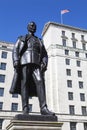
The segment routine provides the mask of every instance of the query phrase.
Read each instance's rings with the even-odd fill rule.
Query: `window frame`
[[[6,59],[7,59],[7,52],[6,51],[2,51],[1,58]]]

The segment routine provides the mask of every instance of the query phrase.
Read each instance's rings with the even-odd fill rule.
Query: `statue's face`
[[[36,24],[34,22],[30,22],[28,25],[28,31],[32,33],[35,33],[36,31]]]

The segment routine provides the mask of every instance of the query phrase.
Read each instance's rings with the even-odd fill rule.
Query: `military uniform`
[[[36,36],[32,36],[28,39],[25,37],[19,37],[14,47],[12,57],[13,55],[13,66],[17,60],[18,63],[19,61],[19,67],[20,69],[18,70],[19,72],[16,70],[16,79],[15,77],[15,73],[14,76],[11,89],[10,88],[10,93],[20,93],[22,97],[22,100],[23,110],[25,106],[28,106],[28,97],[31,96],[38,96],[40,101],[40,107],[44,107],[42,106],[46,105],[45,92],[45,87],[43,81],[44,83],[43,75],[42,75],[43,73],[41,69],[41,64],[44,64],[45,62],[45,67],[42,69],[46,70],[47,65],[48,61],[48,58],[47,53],[43,44],[41,40],[42,39],[38,39]],[[17,72],[19,74],[17,76]],[[17,86],[20,85],[21,85],[22,86]],[[20,80],[20,84],[19,83]],[[19,78],[20,76],[20,79]]]

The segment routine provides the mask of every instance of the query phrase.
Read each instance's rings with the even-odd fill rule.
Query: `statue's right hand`
[[[17,69],[20,67],[20,62],[19,61],[15,61],[14,64],[14,68]]]

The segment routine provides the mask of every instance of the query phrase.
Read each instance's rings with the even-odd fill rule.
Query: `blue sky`
[[[41,37],[42,29],[43,31],[44,24],[50,21],[54,22],[61,23],[61,13],[60,15],[61,10],[65,9],[69,9],[70,11],[69,13],[63,14],[63,24],[69,25],[71,26],[78,27],[83,29],[87,29],[87,0],[0,0],[0,41],[10,42],[15,43],[17,39],[17,37],[21,35],[25,35],[27,33],[27,29],[26,29],[28,22],[33,21],[35,21],[37,25],[37,30],[36,35],[39,37]]]

